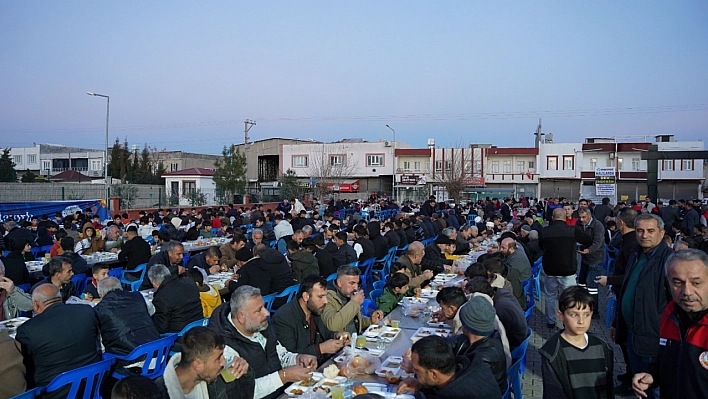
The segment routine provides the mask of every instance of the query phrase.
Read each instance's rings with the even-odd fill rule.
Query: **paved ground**
[[[529,326],[533,330],[533,334],[530,340],[527,352],[526,369],[525,373],[522,377],[522,393],[524,399],[531,398],[542,398],[543,392],[541,373],[541,357],[538,351],[546,342],[549,337],[559,330],[552,331],[546,326],[545,313],[545,296],[543,302],[537,302]],[[601,318],[593,321],[590,331],[592,333],[609,343],[614,352],[615,376],[624,373],[625,369],[625,362],[621,350],[618,345],[612,342],[609,336],[609,328],[605,327],[605,321],[607,297],[607,289],[600,286],[600,305],[599,307]],[[557,321],[559,328],[563,326]]]

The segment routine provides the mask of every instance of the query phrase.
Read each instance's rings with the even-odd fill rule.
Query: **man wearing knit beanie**
[[[462,325],[462,335],[454,338],[453,349],[456,356],[463,355],[474,361],[482,361],[489,367],[497,382],[502,394],[507,390],[506,370],[506,358],[500,335],[495,329],[496,311],[489,301],[480,296],[474,296],[464,305],[459,310],[460,321]]]

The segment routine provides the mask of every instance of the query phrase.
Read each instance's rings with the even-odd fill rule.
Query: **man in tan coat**
[[[26,369],[23,363],[23,357],[20,351],[18,342],[6,335],[0,335],[0,381],[3,381],[0,385],[0,398],[9,398],[24,392],[26,388],[25,373]]]
[[[220,259],[220,264],[228,269],[239,269],[235,266],[237,266],[236,252],[242,248],[246,245],[246,240],[245,236],[239,233],[235,233],[233,237],[232,241],[222,245],[219,249],[220,249],[222,255]]]
[[[405,254],[398,258],[396,262],[401,263],[405,268],[401,271],[410,277],[409,286],[420,287],[424,282],[433,278],[433,273],[431,270],[421,271],[420,263],[425,253],[425,247],[420,241],[414,241],[409,246]]]
[[[373,324],[379,323],[383,317],[383,313],[378,310],[374,311],[370,318],[362,316],[360,308],[364,300],[364,293],[359,287],[359,276],[360,272],[358,268],[353,266],[343,265],[338,268],[337,273],[337,277],[332,288],[328,290],[327,297],[328,302],[321,314],[322,319],[329,330],[337,332],[337,331],[353,333],[360,333]]]

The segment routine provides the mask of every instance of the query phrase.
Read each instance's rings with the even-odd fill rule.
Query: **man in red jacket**
[[[659,386],[661,399],[676,398],[689,399],[708,398],[708,255],[700,250],[687,249],[682,251],[677,251],[668,258],[666,264],[666,274],[673,300],[666,306],[661,319],[659,337],[660,350],[655,367],[647,373],[637,373],[633,378],[633,389],[638,396],[647,397],[646,391]]]

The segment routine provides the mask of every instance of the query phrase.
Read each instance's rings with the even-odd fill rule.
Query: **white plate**
[[[372,325],[367,328],[367,330],[361,335],[363,335],[369,338],[373,338],[378,337],[383,330],[385,326],[377,325]]]
[[[428,302],[429,302],[429,298],[406,297],[405,297],[404,298],[401,302],[405,302],[413,304],[424,304]]]
[[[366,387],[369,392],[374,392],[379,393],[384,392],[388,392],[388,387],[386,384],[380,383],[373,383],[365,382],[361,384],[362,386]]]
[[[388,342],[391,342],[397,338],[401,331],[401,328],[399,328],[385,327],[381,332],[379,336]],[[393,336],[390,335],[393,334]]]
[[[375,372],[379,377],[385,378],[387,372],[390,372],[394,374],[398,374],[400,370],[400,365],[402,361],[402,357],[396,356],[389,356]]]
[[[308,391],[310,389],[307,387],[305,387],[297,385],[292,385],[286,389],[285,392],[288,396],[293,397],[299,396]],[[300,393],[296,393],[295,391],[298,390],[303,392]]]
[[[426,298],[435,299],[436,298],[439,291],[437,290],[428,289],[425,289],[421,290],[421,296],[422,298]]]

